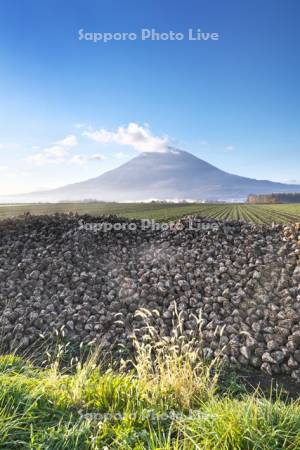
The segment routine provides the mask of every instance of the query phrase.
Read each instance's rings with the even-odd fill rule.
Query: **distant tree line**
[[[260,194],[256,195],[254,194],[250,194],[247,199],[247,203],[254,204],[268,204],[289,203],[300,203],[300,193],[274,193],[270,194]]]

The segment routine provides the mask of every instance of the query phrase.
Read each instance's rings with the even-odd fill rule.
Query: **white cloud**
[[[4,147],[4,145],[2,144],[0,144],[0,149],[3,149]]]
[[[44,151],[33,155],[30,155],[27,159],[28,162],[33,164],[36,165],[40,166],[48,164],[58,164],[63,162],[66,160],[62,157],[57,157],[59,156],[53,157]],[[48,150],[50,149],[45,149]]]
[[[0,172],[4,172],[8,170],[8,167],[3,165],[1,165],[0,168]]]
[[[98,154],[93,154],[95,155],[92,155],[89,157],[88,158],[89,161],[96,161],[103,160],[106,158],[102,155]]]
[[[70,151],[72,147],[78,146],[78,141],[76,135],[69,135],[64,138],[56,142],[51,146],[42,150],[38,153],[31,155],[27,159],[27,161],[33,164],[41,166],[48,164],[59,164],[65,161],[68,156]],[[36,145],[35,148],[39,148]]]
[[[96,161],[100,161],[105,159],[105,157],[99,154],[95,154],[90,156],[78,155],[74,155],[70,160],[70,162],[76,164],[81,165],[85,165],[89,162]]]
[[[224,148],[228,151],[232,151],[236,148],[232,145],[228,145]]]
[[[132,122],[125,126],[120,126],[114,133],[105,129],[101,129],[97,131],[87,131],[83,132],[83,136],[100,143],[113,143],[130,146],[136,150],[142,152],[164,152],[168,150],[168,146],[170,142],[169,138],[167,136],[163,137],[153,136],[148,125],[142,126],[136,123]]]
[[[69,135],[64,138],[65,139],[60,140],[55,143],[56,144],[59,146],[66,147],[73,147],[78,145],[77,137],[74,135]]]
[[[86,162],[86,157],[85,157],[81,155],[74,155],[70,160],[70,162],[76,164],[81,165],[85,165],[87,161]]]
[[[67,155],[69,150],[64,147],[60,145],[56,145],[49,148],[45,148],[43,151],[44,154],[49,157],[55,157],[59,158],[63,157]]]
[[[36,165],[42,165],[46,163],[47,162],[47,158],[45,154],[41,153],[36,153],[38,154],[30,155],[28,156],[26,160],[27,162],[32,163]]]

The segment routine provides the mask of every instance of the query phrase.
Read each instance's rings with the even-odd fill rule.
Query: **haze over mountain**
[[[151,199],[164,200],[211,200],[242,201],[246,199],[249,194],[266,194],[276,192],[300,192],[300,185],[279,183],[266,180],[259,180],[243,177],[225,172],[185,151],[169,148],[168,152],[148,152],[142,153],[128,162],[95,178],[82,182],[72,184],[52,190],[2,198],[1,201],[22,202],[39,202],[76,201],[88,199],[94,199],[106,201],[146,201]]]

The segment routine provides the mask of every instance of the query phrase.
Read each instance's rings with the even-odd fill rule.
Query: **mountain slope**
[[[107,172],[100,176],[86,181],[69,185],[49,191],[24,195],[19,201],[50,201],[96,199],[106,201],[140,201],[152,199],[171,199],[243,200],[250,194],[280,192],[300,192],[300,185],[290,185],[242,177],[225,172],[185,151],[171,149],[164,153],[143,153],[117,168]]]

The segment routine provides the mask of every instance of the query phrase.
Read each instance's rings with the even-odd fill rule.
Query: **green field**
[[[27,212],[37,215],[72,212],[81,214],[102,215],[112,214],[124,217],[137,219],[142,218],[146,218],[158,220],[174,220],[189,214],[196,214],[202,217],[219,220],[239,220],[247,222],[262,224],[265,223],[287,223],[300,221],[300,204],[257,205],[239,204],[175,204],[153,203],[96,203],[70,203],[48,204],[26,204],[0,205],[0,219],[15,217],[22,215]]]

